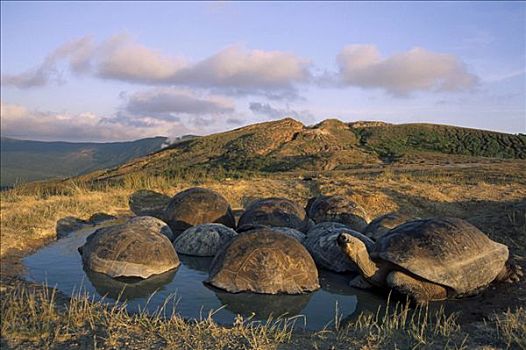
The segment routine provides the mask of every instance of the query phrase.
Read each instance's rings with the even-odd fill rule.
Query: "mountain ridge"
[[[423,164],[452,164],[486,162],[501,159],[526,159],[526,134],[508,134],[500,132],[428,123],[394,124],[376,121],[360,121],[346,122],[335,119],[327,119],[313,125],[306,125],[290,117],[282,119],[253,124],[227,131],[204,136],[187,135],[173,139],[161,137],[141,140],[157,140],[153,147],[132,149],[128,143],[114,143],[106,144],[127,148],[125,153],[106,152],[102,157],[89,147],[59,157],[63,168],[82,158],[98,160],[97,167],[90,163],[82,168],[76,168],[76,173],[52,175],[58,177],[82,175],[81,179],[87,181],[103,181],[107,179],[118,179],[128,175],[137,174],[172,178],[214,176],[236,176],[252,172],[267,173],[298,171],[325,171],[358,169],[371,166]],[[17,172],[24,171],[24,166],[19,169],[11,165]],[[2,160],[2,170],[4,173],[4,160]],[[44,166],[43,172],[48,171]]]
[[[380,122],[344,122],[337,119],[328,119],[314,125],[307,126],[292,118],[285,118],[279,120],[253,124],[228,131],[183,141],[117,167],[91,175],[91,180],[102,180],[106,178],[118,178],[131,173],[141,173],[151,176],[175,177],[196,174],[235,174],[251,172],[324,171],[354,169],[368,165],[403,164],[460,163],[496,159],[526,159],[526,135],[506,133],[427,123],[395,124]]]
[[[24,140],[8,137],[0,137],[1,159],[1,183],[3,187],[12,185],[16,183],[54,178],[61,178],[79,175],[103,168],[107,168],[115,166],[155,151],[161,149],[167,140],[167,137],[158,137],[146,138],[132,141],[101,143],[88,142],[42,141]]]

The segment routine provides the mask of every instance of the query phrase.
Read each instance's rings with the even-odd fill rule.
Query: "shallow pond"
[[[208,276],[208,268],[212,258],[191,257],[179,254],[181,265],[175,270],[140,281],[130,281],[116,280],[102,274],[84,270],[77,248],[84,244],[86,238],[94,229],[78,231],[43,248],[24,259],[27,279],[34,282],[43,283],[56,288],[68,295],[73,295],[81,289],[100,300],[105,295],[104,301],[112,303],[116,300],[126,300],[129,311],[134,312],[141,310],[156,311],[167,299],[176,300],[176,312],[181,316],[188,319],[197,319],[208,316],[210,310],[217,310],[212,317],[221,324],[231,324],[237,313],[247,317],[252,316],[254,320],[266,320],[270,315],[291,317],[297,315],[305,316],[297,320],[296,325],[311,330],[321,329],[334,321],[336,312],[343,320],[350,319],[360,311],[365,310],[376,311],[379,305],[385,305],[385,299],[374,294],[349,287],[348,282],[352,276],[333,273],[320,269],[320,278],[321,290],[301,295],[266,295],[250,293],[228,293],[202,283]]]

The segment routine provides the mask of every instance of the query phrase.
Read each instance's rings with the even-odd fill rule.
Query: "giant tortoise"
[[[317,224],[324,222],[338,222],[347,225],[354,230],[361,232],[363,232],[369,221],[369,217],[365,211],[360,205],[353,201],[337,195],[331,196],[320,195],[314,199],[311,199],[307,205],[308,210],[307,215]]]
[[[279,293],[296,294],[313,291],[319,288],[317,268],[312,258],[306,249],[295,239],[284,234],[275,232],[266,226],[241,233],[235,237],[217,253],[211,265],[207,283],[224,290],[235,293],[240,292],[252,292],[268,294],[275,294]]]
[[[211,223],[213,224],[203,224],[192,227],[186,230],[174,240],[174,246],[177,252],[183,254],[197,256],[214,256],[220,248],[222,246],[228,243],[231,239],[237,235],[237,232],[232,229],[221,224]]]
[[[361,275],[367,282],[374,286],[390,288],[408,296],[418,303],[455,297],[460,297],[475,294],[495,281],[518,281],[523,274],[520,267],[510,262],[507,246],[493,241],[477,228],[464,220],[448,217],[440,217],[429,219],[410,221],[395,228],[379,239],[372,250],[368,250],[362,241],[351,235],[342,232],[338,238],[338,242],[344,252],[359,267]]]
[[[143,217],[121,224],[100,228],[88,237],[85,244],[79,248],[85,268],[96,272],[103,273],[113,278],[124,277],[131,277],[146,278],[169,271],[179,266],[180,262],[170,239],[162,232],[164,227],[158,223],[156,218],[148,217]]]
[[[392,229],[401,224],[406,223],[404,222],[420,219],[412,215],[404,214],[403,213],[391,212],[376,218],[369,223],[363,232],[363,234],[372,239],[376,241]]]
[[[238,227],[242,227],[245,225],[264,225],[272,227],[288,227],[305,232],[309,227],[309,220],[303,207],[288,199],[282,198],[267,198],[252,202],[239,219]]]
[[[164,217],[174,233],[177,236],[189,228],[196,225],[208,223],[219,223],[231,228],[235,228],[235,219],[230,206],[226,199],[218,193],[209,189],[196,187],[188,189],[177,194],[170,201],[166,208]]]
[[[346,232],[360,239],[369,247],[373,246],[374,242],[362,234],[343,224],[330,222],[324,222],[314,226],[308,233],[303,243],[311,254],[317,264],[326,269],[337,272],[358,272],[358,268],[343,252],[340,248],[337,242],[339,234]]]

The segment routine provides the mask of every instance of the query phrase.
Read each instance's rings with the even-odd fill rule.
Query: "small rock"
[[[72,232],[83,228],[90,225],[89,221],[83,220],[72,216],[68,216],[58,220],[56,226],[56,230],[57,240],[68,236]]]

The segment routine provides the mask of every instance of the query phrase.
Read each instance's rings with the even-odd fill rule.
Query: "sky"
[[[1,135],[23,139],[79,141],[122,141],[154,136],[178,137],[187,134],[203,135],[290,116],[309,126],[331,117],[346,121],[379,120],[391,123],[437,123],[515,133],[526,133],[526,2],[39,2],[3,2],[1,6]]]

